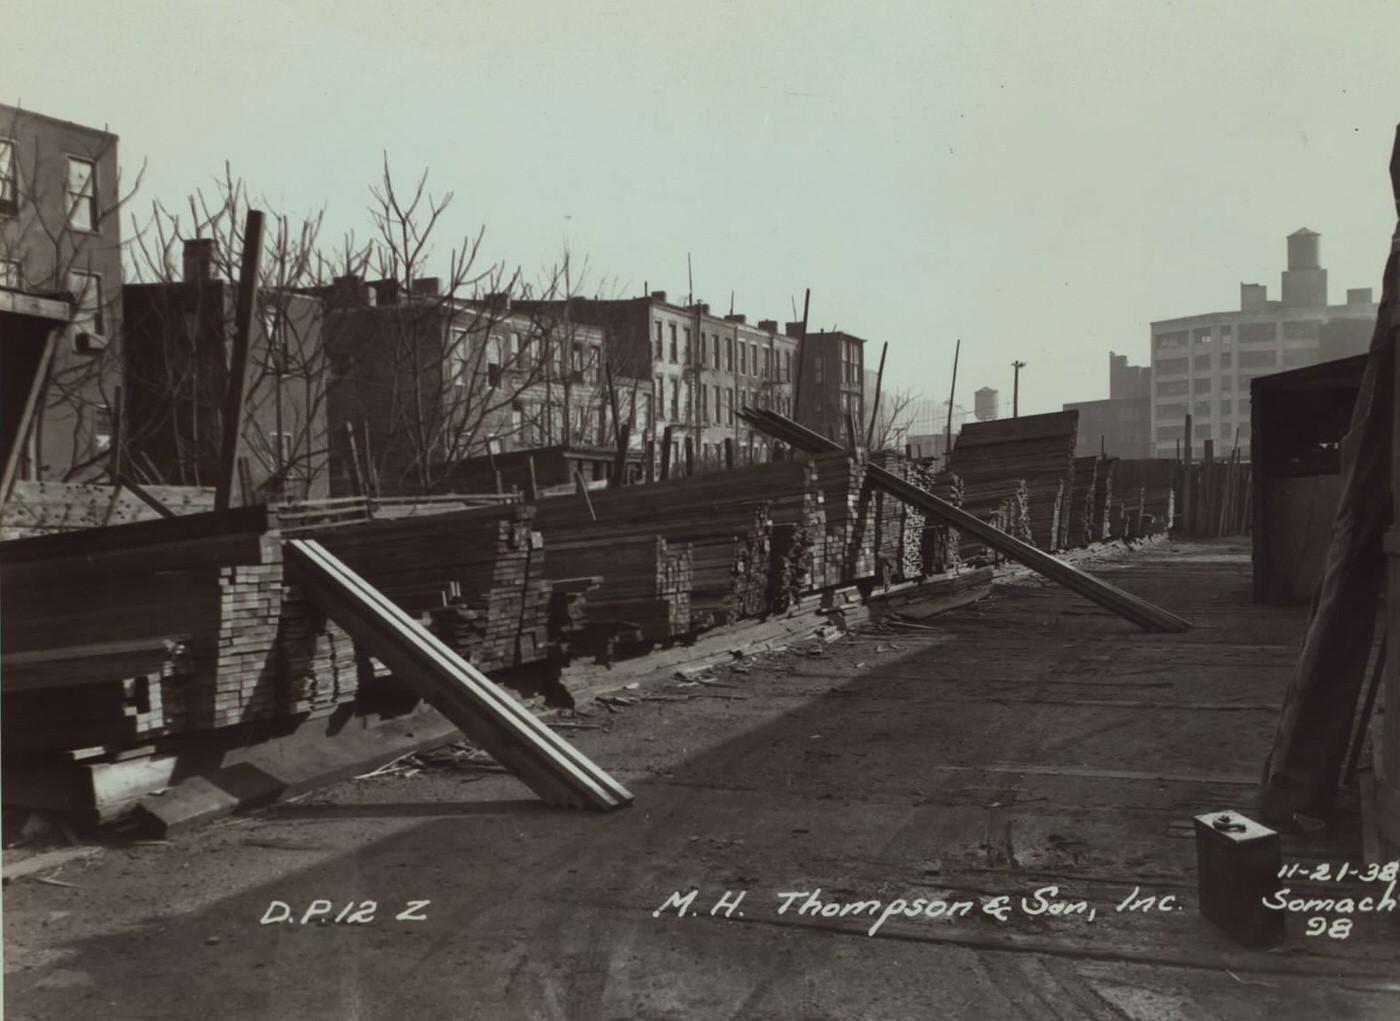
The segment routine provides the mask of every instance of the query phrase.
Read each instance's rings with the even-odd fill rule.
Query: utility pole
[[[1014,372],[1013,385],[1013,418],[1019,417],[1019,408],[1018,404],[1019,390],[1019,372],[1027,363],[1017,360],[1012,363]]]

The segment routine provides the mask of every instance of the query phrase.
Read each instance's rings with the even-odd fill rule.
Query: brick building
[[[112,428],[111,410],[120,377],[120,294],[122,282],[118,138],[112,133],[0,104],[0,287],[38,296],[59,297],[70,304],[71,317],[56,348],[41,409],[27,437],[18,473],[24,478],[88,480],[104,476]]]
[[[185,241],[182,280],[123,287],[124,454],[136,476],[177,485],[215,485],[221,453],[222,419],[234,325],[237,285],[216,277],[217,260],[212,238]],[[328,495],[327,359],[322,343],[322,306],[315,296],[265,289],[258,295],[258,312],[251,326],[241,449],[245,470],[240,473],[253,500],[302,499]]]
[[[858,424],[865,422],[864,377],[864,339],[839,331],[808,332],[803,347],[797,419],[801,424],[828,437],[844,443],[847,438],[846,414],[850,413]],[[789,334],[800,333],[800,324],[788,323]]]

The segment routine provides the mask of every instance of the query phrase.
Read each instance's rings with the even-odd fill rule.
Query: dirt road
[[[162,844],[119,848],[57,874],[73,887],[19,881],[5,892],[6,1018],[638,1019],[1296,1018],[1400,1016],[1400,943],[1391,915],[1354,915],[1347,935],[1304,936],[1306,916],[1290,916],[1288,944],[1272,952],[1240,950],[1198,915],[1191,816],[1218,808],[1248,809],[1304,615],[1250,604],[1247,549],[1227,542],[1152,547],[1100,567],[1114,582],[1197,622],[1186,635],[1148,635],[1073,596],[1042,585],[1004,587],[989,601],[898,633],[870,633],[717,672],[712,686],[674,681],[639,692],[636,704],[596,712],[569,736],[635,791],[635,807],[603,816],[543,808],[511,777],[453,770],[348,782],[313,798]],[[1286,843],[1285,861],[1337,862],[1360,843],[1346,831],[1317,844]],[[1376,894],[1380,885],[1345,882],[1333,890]]]

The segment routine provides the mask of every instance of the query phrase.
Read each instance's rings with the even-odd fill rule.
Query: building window
[[[672,391],[671,402],[671,421],[681,421],[680,387],[680,381],[678,377],[671,380]]]
[[[739,342],[739,374],[747,374],[748,368],[748,360],[747,356],[748,350],[748,345],[743,342]]]
[[[1175,331],[1167,333],[1160,334],[1154,338],[1156,349],[1168,349],[1184,347],[1188,342],[1188,335],[1186,331]]]
[[[1194,356],[1192,360],[1193,368],[1198,371],[1210,371],[1212,363],[1212,357],[1209,353]]]
[[[1156,365],[1156,373],[1160,376],[1164,375],[1183,374],[1188,370],[1189,362],[1187,358],[1159,359]]]
[[[711,335],[712,347],[712,367],[717,370],[720,368],[721,361],[720,346],[720,337],[717,333]]]
[[[772,353],[769,349],[764,349],[763,356],[763,362],[762,375],[765,380],[771,376],[772,359]]]
[[[0,263],[0,287],[18,289],[22,287],[21,264],[15,260],[2,259]]]
[[[727,402],[728,400],[726,419],[726,424],[731,425],[734,423],[735,388],[730,387],[727,391]]]
[[[700,406],[701,420],[703,424],[708,424],[709,418],[709,384],[701,384],[700,393],[701,399]]]
[[[684,359],[683,364],[688,365],[692,364],[692,336],[690,327],[685,327],[683,331],[683,353]]]
[[[18,185],[14,141],[0,137],[0,214],[15,214],[18,210]]]
[[[734,343],[734,339],[726,336],[725,341],[725,348],[724,371],[729,372],[733,372],[734,350],[733,352]]]
[[[677,327],[672,322],[669,326],[669,345],[670,361],[673,365],[678,362],[678,350]]]
[[[655,322],[655,358],[658,362],[664,358],[663,339],[663,331],[662,322]]]
[[[111,409],[106,405],[100,405],[95,410],[94,435],[94,442],[97,451],[108,451],[111,446],[113,427]]]
[[[714,414],[714,422],[718,424],[722,423],[723,419],[722,396],[723,398],[722,388],[716,384],[713,388]]]
[[[75,230],[93,232],[97,229],[98,218],[95,164],[89,160],[69,157],[67,168],[67,193],[69,226]]]
[[[1212,331],[1208,328],[1198,329],[1192,331],[1192,343],[1198,345],[1204,345],[1212,343]]]
[[[1275,343],[1277,335],[1276,325],[1272,323],[1246,323],[1240,325],[1239,336],[1240,343],[1245,344],[1257,343],[1268,344]]]
[[[77,302],[75,321],[79,328],[99,337],[105,335],[104,299],[101,276],[95,273],[74,272],[70,285]]]

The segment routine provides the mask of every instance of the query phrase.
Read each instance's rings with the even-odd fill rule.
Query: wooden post
[[[527,458],[527,469],[528,475],[526,493],[526,498],[528,502],[533,503],[537,502],[539,498],[539,493],[534,458],[531,456]]]
[[[871,416],[865,444],[867,448],[873,448],[874,444],[878,412],[881,395],[883,372],[889,342],[883,342],[877,373]]]
[[[584,500],[591,520],[596,522],[597,518],[595,511],[590,498],[587,485],[579,469],[575,468],[573,471],[576,487],[576,491]]]
[[[628,449],[630,442],[631,423],[623,425],[618,438],[617,448],[609,481],[609,488],[619,488],[627,483],[626,474]]]
[[[956,382],[960,352],[960,339],[958,337],[955,348],[955,356],[953,366],[945,436],[944,465],[946,466],[950,459],[952,446],[951,429],[955,396]]]
[[[849,449],[853,452],[859,448],[860,444],[860,436],[855,416],[853,412],[849,410],[845,413],[845,421],[849,445]]]
[[[344,423],[344,428],[352,471],[352,475],[356,488],[356,495],[363,498],[367,496],[365,481],[361,469],[353,424],[348,421]]]
[[[1195,520],[1193,495],[1192,464],[1192,415],[1188,412],[1185,416],[1185,433],[1183,445],[1184,452],[1182,497],[1183,507],[1183,521],[1182,530],[1184,534],[1190,535],[1194,534]]]
[[[804,298],[803,315],[795,352],[795,360],[797,364],[797,370],[793,385],[792,417],[796,420],[801,421],[801,389],[805,366],[806,344],[810,298],[810,288],[806,288]]]
[[[231,504],[232,493],[238,471],[238,455],[246,396],[248,369],[251,351],[250,336],[256,302],[263,233],[263,213],[249,209],[245,223],[239,285],[236,301],[233,345],[228,367],[228,376],[222,420],[221,451],[215,497],[215,510],[227,510]]]
[[[1212,528],[1215,518],[1215,505],[1218,497],[1213,438],[1208,438],[1203,441],[1202,476],[1203,476],[1200,497],[1202,503],[1203,519],[1201,529],[1207,537],[1216,534]]]
[[[735,455],[734,442],[732,438],[725,438],[724,443],[725,468],[732,469],[735,467]]]
[[[673,427],[668,425],[663,429],[660,471],[660,480],[665,481],[669,480],[671,467],[673,438]]]

